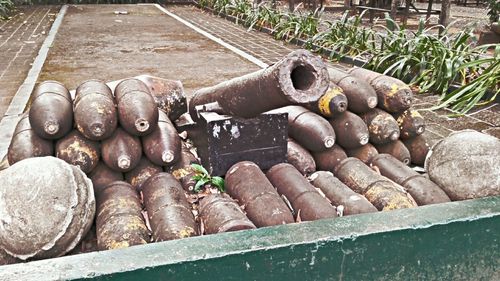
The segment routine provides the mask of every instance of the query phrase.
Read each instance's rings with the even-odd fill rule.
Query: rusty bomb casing
[[[304,175],[309,175],[316,171],[316,165],[313,156],[304,148],[292,139],[288,139],[287,144],[287,162],[291,164]]]
[[[316,166],[317,170],[329,171],[333,172],[336,166],[343,160],[347,158],[345,151],[339,146],[335,144],[334,146],[325,151],[321,152],[314,152],[312,153]]]
[[[382,175],[404,187],[407,192],[414,198],[418,205],[426,205],[446,202],[450,202],[451,200],[441,188],[427,178],[419,174],[389,154],[380,154],[372,160],[372,165],[377,167]]]
[[[393,116],[386,112],[380,109],[373,109],[361,115],[360,116],[368,127],[369,132],[370,136],[370,142],[378,144],[384,144],[389,142],[396,141],[400,136],[400,132],[399,128],[398,123]]]
[[[142,152],[141,140],[136,136],[131,135],[120,128],[117,128],[111,137],[102,142],[102,158],[106,165],[112,169],[119,172],[128,172],[137,166],[141,158]]]
[[[377,94],[371,85],[367,82],[362,79],[353,76],[339,69],[329,67],[328,70],[330,78],[330,81],[338,85],[342,90],[348,101],[348,110],[352,112],[357,114],[361,114],[367,112],[371,109],[376,107],[378,102]]]
[[[72,101],[70,93],[64,85],[56,81],[44,81],[35,88],[31,96],[31,105],[29,113],[29,117],[30,123],[34,131],[41,137],[47,139],[57,139],[67,134],[73,128],[73,116]]]
[[[373,212],[377,212],[377,210],[366,198],[352,190],[335,177],[334,177],[333,173],[325,171],[318,171],[311,175],[309,178],[311,182],[315,187],[320,189],[331,202],[336,206],[340,205],[344,206],[343,215],[349,215]]]
[[[15,128],[7,153],[8,163],[12,165],[17,162],[27,158],[49,156],[54,154],[54,148],[51,140],[44,139],[38,136],[31,127],[29,119],[28,113],[24,113]]]
[[[118,123],[118,119],[115,101],[111,90],[103,81],[97,80],[88,80],[79,85],[76,90],[74,103],[73,104],[74,118],[76,127],[86,138],[93,140],[102,140],[110,137],[116,128]]]
[[[118,181],[123,181],[124,177],[122,173],[115,171],[111,169],[103,162],[99,161],[97,165],[88,175],[92,182],[94,190],[94,193],[97,197],[106,186],[113,182]]]
[[[295,50],[276,63],[264,69],[226,81],[214,86],[197,90],[190,101],[189,106],[189,111],[193,119],[197,119],[195,107],[214,102],[219,104],[223,114],[247,118],[254,117],[263,112],[288,105],[297,104],[305,105],[317,101],[327,90],[329,85],[328,72],[325,64],[321,58],[306,50]]]
[[[403,111],[411,107],[413,99],[413,93],[407,84],[398,79],[365,69],[356,67],[351,69],[349,72],[351,75],[366,81],[375,89],[378,97],[378,107],[383,109],[388,112],[395,113]]]
[[[200,164],[200,161],[196,157],[190,150],[188,146],[185,142],[182,142],[181,154],[179,160],[171,166],[167,168],[167,172],[171,173],[177,180],[179,180],[184,190],[188,192],[193,192],[196,181],[192,178],[196,173],[191,165],[192,164]]]
[[[346,111],[341,115],[333,118],[329,120],[329,121],[333,128],[336,133],[337,138],[336,141],[339,145],[346,149],[359,147],[365,145],[369,140],[369,131],[367,126],[363,120],[358,116],[350,111]]]
[[[386,154],[390,154],[400,161],[407,165],[411,164],[411,156],[409,151],[405,146],[402,141],[398,140],[396,140],[396,141],[385,144],[380,145],[376,144],[373,144],[377,150],[380,154],[384,153]]]
[[[148,135],[142,137],[142,142],[144,154],[153,163],[160,166],[166,166],[171,165],[179,159],[181,151],[181,140],[176,129],[166,114],[159,110],[159,119],[155,129]]]
[[[97,242],[99,250],[103,250],[124,248],[136,245],[146,244],[149,240],[149,233],[142,215],[142,206],[137,191],[129,184],[122,181],[116,181],[106,186],[97,197],[97,205],[96,226]]]
[[[302,221],[310,221],[320,219],[337,217],[336,209],[331,205],[329,201],[316,191],[315,187],[310,184],[305,177],[302,176],[298,170],[288,163],[283,163],[281,164],[277,164],[267,171],[266,176],[277,190],[279,194],[284,195],[289,201],[295,212]]]
[[[408,150],[410,154],[411,160],[412,163],[419,166],[424,166],[424,163],[429,151],[431,147],[431,146],[424,135],[419,135],[417,136],[409,139],[403,140],[403,143]]]
[[[177,80],[164,79],[152,76],[146,75],[142,75],[136,78],[140,79],[148,87],[150,92],[154,99],[159,109],[165,113],[170,120],[174,120],[178,119],[181,115],[187,112],[187,101],[182,82]]]
[[[346,153],[348,157],[354,157],[360,159],[363,163],[368,164],[370,164],[373,158],[377,155],[378,155],[378,151],[376,149],[372,144],[369,143],[365,145],[358,148],[351,149],[345,150]]]
[[[205,197],[200,201],[199,210],[200,210],[199,217],[202,224],[205,234],[211,234],[235,231],[249,229],[255,229],[256,227],[246,216],[235,201],[226,194],[211,194]]]
[[[425,121],[418,111],[411,109],[409,109],[394,115],[396,119],[400,129],[401,135],[401,140],[413,138],[424,133],[425,129]]]
[[[141,80],[130,78],[122,81],[115,87],[115,96],[117,104],[119,121],[124,130],[133,135],[138,136],[144,136],[152,132],[157,127],[158,119],[158,110],[155,101],[148,88]]]
[[[226,175],[225,180],[225,185],[228,193],[231,197],[236,199],[243,206],[247,216],[257,227],[262,227],[282,224],[293,223],[294,219],[291,212],[272,185],[261,170],[255,163],[248,161],[242,161],[232,166]]]
[[[328,117],[332,117],[340,114],[346,111],[348,107],[348,102],[347,98],[344,94],[342,89],[334,83],[330,82],[329,87],[325,94],[320,97],[318,101],[305,106],[309,109],[323,116]]]
[[[157,242],[184,238],[198,235],[198,227],[191,209],[190,205],[187,200],[183,189],[178,181],[170,174],[162,172],[151,176],[143,185],[142,191],[144,203],[147,211],[152,231],[153,241]]]
[[[125,180],[133,186],[139,193],[142,189],[142,185],[152,176],[163,171],[162,167],[154,164],[145,157],[143,156],[140,160],[137,166],[133,169],[125,174]]]
[[[359,159],[350,157],[340,163],[335,172],[335,176],[346,185],[354,191],[362,195],[380,211],[416,207],[417,205],[413,198],[404,189],[404,188],[385,177],[377,173]]]
[[[55,146],[56,156],[70,164],[74,165],[80,168],[83,172],[88,173],[92,171],[97,166],[100,156],[100,146],[99,142],[90,140],[86,138],[77,130],[73,130],[64,137],[57,141]]]
[[[288,106],[269,111],[269,113],[288,113],[288,134],[302,146],[307,149],[313,151],[323,151],[331,147],[335,144],[335,132],[329,122],[319,115],[301,106],[291,105],[293,106]]]

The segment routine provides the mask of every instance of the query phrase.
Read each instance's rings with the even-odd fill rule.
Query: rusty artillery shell
[[[420,135],[413,138],[403,140],[403,142],[405,146],[409,151],[411,158],[411,162],[416,165],[423,166],[431,146],[430,145],[427,141],[424,135]]]
[[[325,171],[318,171],[310,176],[311,183],[317,188],[319,188],[332,203],[337,206],[343,205],[344,207],[343,215],[350,215],[363,213],[376,212],[377,210],[366,198],[352,190],[335,177],[334,177],[333,173]]]
[[[187,112],[187,101],[182,82],[177,80],[164,79],[147,75],[142,75],[136,78],[140,79],[140,80],[145,83],[154,99],[158,108],[166,114],[170,120],[174,120],[178,119],[181,115]]]
[[[228,193],[231,197],[236,199],[243,206],[247,216],[257,227],[262,227],[282,224],[293,223],[294,219],[289,209],[272,185],[261,170],[255,163],[248,161],[242,161],[232,166],[228,171],[225,178],[225,185]]]
[[[276,109],[268,112],[277,113],[288,113],[289,136],[293,138],[302,146],[307,149],[313,151],[323,151],[333,146],[335,142],[335,132],[329,122],[319,115],[301,106],[296,106],[292,105]]]
[[[363,79],[368,82],[376,91],[378,98],[378,106],[388,112],[395,113],[403,111],[411,107],[413,99],[413,93],[407,84],[398,79],[362,68],[353,68],[348,72],[353,76]]]
[[[384,153],[389,154],[393,156],[400,161],[407,165],[409,165],[411,161],[411,156],[409,151],[405,146],[402,141],[399,140],[385,144],[380,145],[376,144],[374,144],[375,147],[380,154]]]
[[[322,152],[313,152],[314,160],[316,164],[316,168],[319,170],[329,171],[333,172],[336,166],[343,160],[347,158],[345,151],[338,145],[334,145],[334,146]]]
[[[28,113],[25,112],[17,124],[9,146],[7,156],[9,164],[12,165],[17,162],[27,158],[49,156],[54,154],[54,148],[51,140],[44,139],[38,136],[31,127],[30,122],[28,117]]]
[[[116,181],[106,186],[97,197],[97,205],[96,226],[97,242],[99,250],[124,248],[136,245],[145,244],[149,241],[149,234],[141,212],[142,208],[138,194],[134,188],[128,183],[121,181]]]
[[[380,154],[372,160],[372,165],[377,167],[382,175],[389,178],[391,180],[404,187],[407,192],[414,198],[418,205],[426,205],[447,202],[451,201],[444,191],[429,179],[419,174],[389,154]]]
[[[369,135],[370,142],[378,144],[384,144],[390,142],[395,141],[399,139],[400,133],[398,123],[393,116],[386,112],[380,109],[373,109],[359,116],[361,117],[368,127],[369,132],[370,136]]]
[[[70,164],[74,165],[80,168],[83,172],[88,173],[94,169],[98,163],[100,154],[100,146],[99,142],[94,141],[87,139],[77,130],[73,130],[66,136],[58,140],[55,147],[56,155],[59,158]]]
[[[181,151],[181,140],[174,126],[165,113],[159,110],[159,119],[158,124],[154,127],[156,127],[150,134],[142,137],[143,151],[147,158],[156,165],[164,166],[171,165],[179,159]]]
[[[304,175],[309,175],[316,171],[316,165],[313,156],[305,149],[293,140],[288,138],[287,145],[287,162],[291,164]]]
[[[413,198],[399,185],[391,181],[385,177],[377,173],[359,159],[350,157],[340,163],[335,172],[335,176],[354,191],[363,195],[367,198],[369,202],[373,204],[377,209],[382,211],[395,209],[416,207],[417,205]]]
[[[377,155],[378,155],[378,151],[376,149],[372,144],[369,143],[365,145],[358,148],[351,149],[345,150],[346,153],[348,157],[354,157],[360,159],[363,163],[368,164],[370,164],[373,158]]]
[[[354,148],[362,146],[368,143],[369,139],[369,133],[368,128],[364,121],[358,116],[350,111],[346,111],[341,115],[333,118],[329,120],[329,121],[333,128],[336,133],[337,139],[337,144],[345,148]]]
[[[133,169],[125,174],[125,178],[127,182],[131,184],[139,193],[142,189],[142,185],[152,176],[163,171],[162,167],[154,164],[147,159],[144,155],[140,160],[137,166]]]
[[[118,120],[115,101],[111,90],[103,81],[97,80],[89,80],[84,82],[76,88],[75,99],[73,105],[75,123],[78,130],[87,138],[93,140],[102,140],[111,136],[117,126]]]
[[[102,158],[106,165],[112,169],[119,172],[128,172],[137,166],[141,158],[142,152],[141,140],[137,137],[129,134],[120,128],[117,128],[111,137],[102,142]]]
[[[138,136],[144,136],[152,132],[157,127],[158,119],[158,110],[155,101],[148,88],[143,82],[137,79],[131,78],[122,81],[115,87],[115,95],[117,104],[119,121],[124,130],[133,135]]]
[[[377,94],[371,85],[367,82],[362,79],[353,76],[339,69],[333,68],[328,68],[329,75],[331,81],[338,85],[343,91],[348,101],[348,110],[357,114],[362,114],[377,106],[378,99]]]
[[[185,191],[192,192],[197,182],[192,178],[196,173],[190,164],[201,164],[198,159],[190,150],[186,143],[182,142],[181,154],[179,160],[171,166],[167,168],[167,172],[171,173],[177,180],[179,180],[182,186]]]
[[[113,170],[106,166],[104,162],[99,161],[96,167],[88,175],[92,182],[94,190],[95,196],[96,194],[96,198],[106,186],[115,181],[123,181],[124,178],[122,173]]]
[[[348,102],[347,98],[344,94],[342,89],[334,83],[330,83],[329,87],[325,94],[320,97],[318,101],[311,104],[306,107],[326,117],[332,117],[340,114],[346,111],[348,107]]]
[[[299,215],[301,220],[306,221],[317,220],[317,219],[337,217],[336,209],[321,195],[316,190],[298,170],[288,163],[282,163],[274,166],[266,172],[267,177],[276,188],[279,194],[284,195],[288,200],[295,211]]]
[[[401,134],[401,139],[408,139],[413,138],[424,133],[425,129],[425,121],[418,111],[409,109],[393,116],[396,119],[400,129]]]
[[[31,97],[31,105],[29,113],[29,117],[30,123],[34,131],[41,137],[47,139],[56,139],[60,138],[66,134],[72,129],[73,123],[73,115],[71,95],[64,85],[55,81],[44,81],[37,86],[34,90]]]
[[[212,234],[224,232],[228,232],[249,229],[255,229],[256,227],[246,216],[235,201],[226,194],[212,194],[205,197],[200,201],[199,210],[200,210],[199,217],[203,226],[205,234]]]
[[[299,104],[305,105],[317,101],[326,91],[329,85],[328,72],[325,64],[322,59],[306,50],[296,50],[287,55],[283,59],[267,68],[224,82],[214,86],[197,90],[189,102],[189,112],[193,118],[197,119],[195,107],[217,101],[225,114],[247,118],[254,117],[263,112],[288,105]]]
[[[164,241],[189,237],[198,235],[198,228],[196,224],[195,219],[180,183],[170,174],[162,172],[151,176],[143,185],[142,189],[144,204],[147,211],[154,241]]]

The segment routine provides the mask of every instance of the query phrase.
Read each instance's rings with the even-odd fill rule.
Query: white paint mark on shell
[[[219,138],[219,134],[221,130],[221,127],[219,125],[215,124],[213,128],[213,137],[215,138]]]

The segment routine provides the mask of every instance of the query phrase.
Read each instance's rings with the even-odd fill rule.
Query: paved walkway
[[[24,80],[42,44],[46,37],[59,8],[50,6],[19,7],[20,12],[9,20],[5,21],[0,21],[0,118],[4,115],[13,97]]]

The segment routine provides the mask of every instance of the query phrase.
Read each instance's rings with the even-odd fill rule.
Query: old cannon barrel
[[[243,117],[254,117],[260,113],[276,108],[294,104],[306,104],[317,101],[326,91],[329,85],[328,71],[322,59],[305,50],[296,50],[287,55],[283,59],[269,67],[249,74],[226,81],[214,86],[197,90],[189,103],[189,112],[193,118],[197,119],[195,107],[217,101],[225,114]]]

